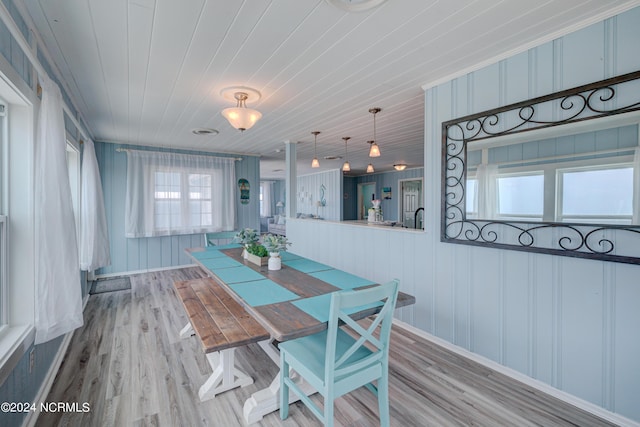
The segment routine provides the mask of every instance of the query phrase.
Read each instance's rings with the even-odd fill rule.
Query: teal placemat
[[[276,283],[268,279],[233,284],[229,287],[235,292],[251,306],[258,306],[287,301],[299,298],[299,296]]]
[[[201,260],[201,262],[204,267],[217,273],[215,270],[242,266],[242,264],[235,260],[229,257],[226,256],[222,257]]]
[[[211,250],[207,249],[207,250],[200,252],[192,252],[191,254],[195,259],[200,260],[210,259],[215,258],[226,257],[226,255],[218,250]]]
[[[227,243],[229,244],[216,245],[207,247],[207,250],[216,250],[227,249],[238,248],[242,247],[240,244],[236,243]]]
[[[297,307],[321,322],[327,322],[329,318],[329,314],[331,301],[331,293],[317,296],[291,302]],[[380,301],[378,302],[356,307],[345,310],[346,314],[351,314],[370,308],[381,306],[383,303]]]
[[[375,283],[371,281],[340,270],[325,270],[327,271],[322,271],[310,273],[309,275],[342,289],[353,289],[362,286],[374,284]]]
[[[332,269],[332,267],[310,260],[304,258],[300,258],[287,261],[283,261],[284,264],[290,267],[300,271],[304,273],[310,273],[319,271]]]
[[[238,266],[240,267],[235,267],[219,269],[215,273],[222,281],[228,284],[259,280],[264,279],[264,276],[249,267],[245,266]]]
[[[283,261],[287,261],[297,259],[301,259],[302,257],[300,256],[287,251],[283,251],[285,252],[280,252],[280,256],[282,260]]]

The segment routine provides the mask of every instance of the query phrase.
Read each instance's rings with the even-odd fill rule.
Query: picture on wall
[[[392,198],[391,187],[383,187],[382,190],[382,195],[383,199],[389,200]]]

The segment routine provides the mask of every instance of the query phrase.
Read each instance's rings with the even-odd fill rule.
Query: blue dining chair
[[[223,231],[221,232],[216,232],[204,233],[204,239],[205,247],[210,246],[215,246],[220,243],[219,240],[224,240],[225,243],[231,241],[235,236],[239,232],[235,231]]]
[[[398,292],[398,279],[385,284],[361,290],[349,290],[334,292],[331,297],[331,301],[328,328],[319,333],[280,343],[280,415],[283,420],[288,417],[290,387],[300,397],[302,401],[325,426],[333,426],[335,399],[364,385],[377,395],[381,426],[389,426],[388,359],[391,325]],[[324,400],[324,411],[320,410],[300,388],[290,376],[289,368],[294,370],[322,395]],[[377,305],[382,307],[366,330],[347,314],[357,312]],[[342,323],[349,326],[354,337],[341,327]],[[373,332],[381,325],[380,333],[377,338]],[[371,383],[377,379],[377,386]]]

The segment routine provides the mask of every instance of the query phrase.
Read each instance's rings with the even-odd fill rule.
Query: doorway
[[[375,198],[376,184],[375,182],[371,183],[364,183],[358,184],[357,192],[358,202],[358,210],[357,219],[362,220],[367,219],[368,213],[369,208],[373,207],[371,200]]]
[[[423,193],[422,189],[423,183],[423,178],[413,179],[399,180],[399,191],[400,195],[399,218],[402,218],[402,226],[409,228],[414,228],[423,229],[423,220],[424,210],[418,210],[423,207]]]

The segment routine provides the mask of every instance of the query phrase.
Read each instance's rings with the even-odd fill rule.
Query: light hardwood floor
[[[242,404],[253,392],[266,387],[277,372],[277,367],[256,344],[236,350],[237,363],[255,379],[254,385],[224,393],[212,400],[200,403],[196,392],[210,374],[210,368],[196,338],[180,339],[178,333],[188,320],[173,288],[173,281],[201,277],[205,274],[197,267],[131,276],[132,290],[91,295],[85,311],[85,326],[76,331],[47,400],[51,402],[90,403],[90,411],[85,413],[42,413],[38,419],[37,426],[214,426],[227,427],[242,426]],[[394,327],[390,360],[390,412],[393,426],[606,426],[611,424],[411,334],[404,329]],[[378,426],[377,401],[367,389],[360,389],[336,401],[336,424],[344,426]],[[302,404],[293,404],[288,419],[282,423],[277,412],[267,416],[255,426],[318,426],[318,422]]]

